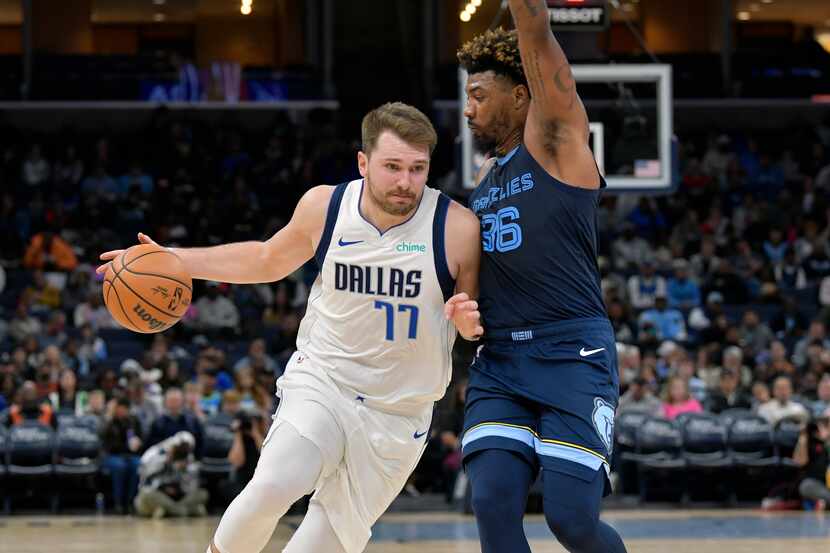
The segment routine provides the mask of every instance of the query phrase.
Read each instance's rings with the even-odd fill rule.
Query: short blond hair
[[[362,121],[362,149],[368,156],[376,146],[380,135],[387,130],[392,132],[408,144],[427,147],[431,156],[437,143],[437,134],[432,124],[425,114],[416,108],[400,102],[389,102],[369,112]]]

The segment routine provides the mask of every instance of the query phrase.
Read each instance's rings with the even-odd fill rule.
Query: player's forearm
[[[263,262],[266,255],[265,242],[249,241],[204,248],[171,248],[174,253],[179,256],[194,279],[212,280],[222,282],[241,284],[268,282],[273,280],[268,264]]]
[[[546,37],[551,34],[549,13],[546,0],[509,0],[509,5],[520,39],[548,38]]]

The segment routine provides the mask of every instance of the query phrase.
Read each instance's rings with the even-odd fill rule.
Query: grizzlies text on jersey
[[[531,156],[523,144],[503,158],[498,160],[470,197],[469,206],[481,221],[483,254],[481,259],[479,304],[486,331],[534,327],[568,319],[606,317],[597,264],[597,227],[596,212],[600,191],[572,187],[554,179]]]

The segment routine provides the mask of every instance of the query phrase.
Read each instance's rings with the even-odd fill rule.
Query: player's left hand
[[[474,300],[470,300],[468,293],[459,293],[449,299],[445,305],[445,315],[448,320],[452,320],[458,331],[466,340],[477,340],[483,335],[484,331],[481,321],[481,316],[478,310],[478,303]]]

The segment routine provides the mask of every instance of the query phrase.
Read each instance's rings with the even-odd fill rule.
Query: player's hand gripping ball
[[[190,305],[192,297],[192,280],[181,259],[169,250],[154,243],[143,243],[118,252],[106,266],[102,292],[105,304],[115,320],[125,328],[139,333],[157,333],[168,329],[180,320]]]

